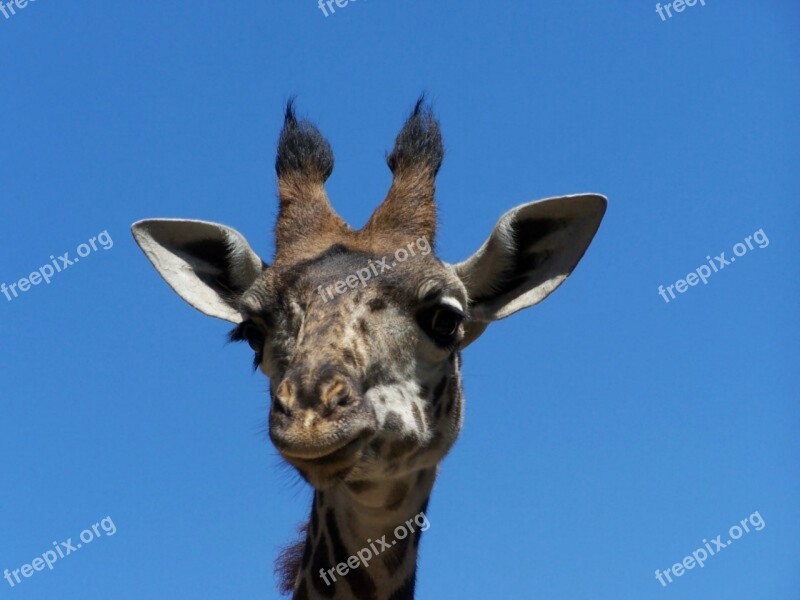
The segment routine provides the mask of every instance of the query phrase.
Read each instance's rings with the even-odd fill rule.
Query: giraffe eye
[[[254,351],[258,353],[262,352],[264,346],[265,336],[257,326],[251,322],[247,322],[243,325],[241,333],[242,339],[244,339]]]
[[[438,336],[448,337],[454,335],[461,321],[461,315],[450,309],[439,308],[434,313],[431,324],[431,331]]]
[[[425,311],[420,316],[420,323],[437,344],[441,346],[448,346],[452,344],[464,317],[463,313],[450,306],[445,305],[441,305]]]
[[[262,328],[258,327],[252,320],[246,320],[235,327],[229,334],[229,341],[234,342],[246,341],[255,352],[254,363],[254,368],[257,369],[263,358],[264,346],[267,338]]]

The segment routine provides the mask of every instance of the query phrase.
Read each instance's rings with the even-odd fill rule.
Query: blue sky
[[[662,22],[652,2],[517,2],[360,0],[326,18],[312,0],[271,2],[68,3],[39,0],[0,20],[0,245],[0,283],[13,283],[106,230],[113,242],[10,301],[1,295],[0,569],[16,569],[109,515],[117,528],[14,587],[0,578],[0,598],[274,598],[272,560],[306,514],[310,493],[280,462],[264,431],[267,381],[251,373],[249,348],[224,344],[227,325],[191,310],[162,283],[133,242],[128,227],[139,218],[165,216],[215,220],[236,227],[268,261],[276,206],[273,161],[283,102],[292,95],[332,142],[338,163],[327,188],[337,210],[354,225],[362,225],[390,185],[383,158],[418,94],[427,91],[442,122],[448,152],[438,183],[441,225],[437,251],[445,261],[461,260],[476,250],[505,209],[541,197],[589,191],[607,195],[611,206],[596,238],[574,275],[546,302],[492,326],[463,356],[467,411],[462,437],[443,465],[428,513],[431,525],[422,542],[418,598],[789,598],[800,588],[799,432],[797,348],[798,164],[800,157],[800,6],[790,1],[707,0]],[[757,510],[766,523],[663,589],[654,576]],[[657,293],[761,228],[769,241],[668,303]]]

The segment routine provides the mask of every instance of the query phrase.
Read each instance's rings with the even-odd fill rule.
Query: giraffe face
[[[467,293],[462,283],[451,268],[432,256],[419,254],[339,294],[334,284],[392,254],[354,251],[339,243],[317,257],[290,265],[269,267],[241,298],[240,309],[245,320],[234,331],[233,339],[246,339],[255,350],[258,366],[270,379],[271,404],[269,420],[270,437],[282,456],[319,490],[343,481],[378,480],[438,464],[457,438],[461,422],[461,403],[458,388],[458,347],[463,338]]]
[[[444,154],[439,124],[421,98],[397,137],[386,161],[394,176],[388,194],[361,230],[354,230],[333,210],[324,188],[335,164],[330,145],[310,122],[297,119],[291,101],[287,106],[276,159],[279,202],[273,265],[267,266],[238,231],[220,223],[175,219],[146,219],[132,224],[133,237],[157,271],[178,295],[204,314],[238,324],[230,338],[250,342],[258,365],[271,379],[270,437],[280,452],[318,491],[335,486],[349,522],[359,517],[370,529],[394,520],[412,486],[428,494],[438,465],[461,431],[460,349],[477,339],[491,322],[507,317],[548,297],[573,271],[595,235],[606,208],[606,198],[595,194],[580,194],[520,204],[503,215],[484,244],[466,260],[450,266],[425,252],[360,285],[337,285],[414,240],[433,241],[436,233],[435,182]],[[295,588],[295,598],[308,597],[308,585],[301,572],[309,568],[311,536],[301,557],[290,554],[283,567],[285,592]],[[413,597],[414,569],[401,573],[404,582],[383,581],[380,597]],[[327,544],[321,543],[314,552],[314,572],[327,565]],[[374,597],[365,578],[353,597]],[[331,531],[338,529],[333,507],[327,509],[326,520]],[[412,473],[416,475],[388,486],[375,485]],[[317,589],[323,596],[334,597],[334,588]],[[310,532],[314,534],[318,507],[313,511]],[[349,554],[339,539],[338,556]]]

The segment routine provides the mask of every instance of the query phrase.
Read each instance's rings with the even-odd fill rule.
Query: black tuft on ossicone
[[[411,115],[396,138],[395,145],[392,151],[387,158],[387,164],[394,174],[407,168],[425,166],[429,168],[434,176],[439,172],[444,156],[444,148],[439,124],[434,115],[430,106],[426,103],[424,95],[419,98]]]
[[[298,120],[294,111],[294,98],[288,101],[286,108],[284,125],[279,138],[276,162],[276,171],[279,178],[291,172],[300,172],[312,178],[319,179],[324,182],[330,175],[333,169],[334,159],[331,146],[314,125],[306,120]]]

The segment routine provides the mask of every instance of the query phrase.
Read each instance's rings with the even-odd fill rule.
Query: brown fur
[[[333,167],[333,157],[327,142],[315,127],[306,121],[297,121],[291,102],[287,108],[284,127],[280,137],[277,163],[280,210],[276,226],[276,263],[289,264],[313,258],[337,243],[353,249],[368,252],[381,252],[386,249],[400,247],[415,239],[424,238],[433,246],[436,231],[435,178],[442,161],[443,149],[438,123],[421,97],[399,135],[387,161],[394,175],[393,182],[384,201],[375,211],[363,229],[355,232],[333,209],[323,186]]]
[[[404,233],[406,239],[426,238],[433,245],[435,237],[437,218],[434,197],[435,188],[433,175],[428,167],[422,166],[418,170],[404,172],[396,175],[386,199],[373,214],[363,231],[368,237],[390,234],[400,231]]]

